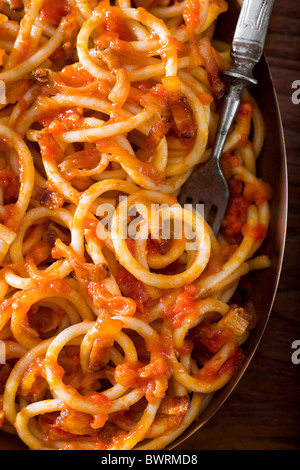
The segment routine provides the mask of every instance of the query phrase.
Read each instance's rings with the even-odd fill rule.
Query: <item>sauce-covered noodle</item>
[[[200,213],[176,203],[180,189],[195,167],[210,157],[226,82],[221,73],[230,66],[229,46],[213,39],[216,20],[228,7],[225,0],[119,0],[114,3],[103,0],[0,0],[0,245],[0,339],[6,355],[0,370],[0,426],[5,432],[16,433],[29,449],[162,449],[172,443],[198,417],[214,393],[230,381],[244,361],[242,347],[255,323],[255,312],[245,277],[250,271],[269,267],[269,257],[255,254],[268,234],[271,188],[256,175],[256,162],[264,143],[264,124],[258,105],[246,89],[243,93],[242,103],[224,149],[221,163],[230,188],[230,202],[217,239]],[[239,302],[238,285],[248,293],[246,305]],[[184,230],[178,238],[177,229],[187,225],[192,235],[190,239]],[[169,221],[168,237],[164,231],[164,215]]]

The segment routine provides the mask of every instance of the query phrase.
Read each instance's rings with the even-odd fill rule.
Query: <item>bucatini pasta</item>
[[[242,347],[255,323],[255,309],[250,295],[242,303],[239,286],[250,294],[246,282],[248,272],[269,267],[269,257],[255,254],[268,234],[271,187],[256,175],[256,161],[262,150],[265,130],[261,113],[251,94],[244,89],[241,105],[223,152],[222,167],[229,184],[230,200],[219,237],[215,237],[200,211],[178,205],[177,199],[180,189],[195,167],[210,157],[226,82],[221,73],[230,67],[230,47],[213,39],[217,18],[229,8],[225,0],[115,0],[0,0],[0,304],[0,338],[5,354],[0,367],[0,426],[3,431],[17,434],[30,450],[164,449],[196,420],[215,392],[228,383],[244,361]]]

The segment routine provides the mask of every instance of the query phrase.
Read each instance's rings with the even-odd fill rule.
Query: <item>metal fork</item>
[[[224,73],[229,77],[229,90],[222,105],[216,136],[211,155],[208,161],[197,168],[182,187],[179,197],[180,205],[192,204],[194,208],[198,204],[204,204],[204,217],[211,226],[214,233],[217,237],[228,205],[229,197],[228,185],[220,165],[220,161],[225,143],[241,103],[241,94],[245,86],[258,83],[253,76],[254,66],[260,61],[263,51],[271,14],[275,0],[244,0],[239,17],[231,47],[232,67]]]

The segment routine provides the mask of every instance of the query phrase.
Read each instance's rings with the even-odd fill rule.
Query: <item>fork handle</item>
[[[248,85],[257,83],[253,76],[253,68],[259,61],[262,55],[271,15],[275,0],[244,0],[235,31],[231,49],[231,54],[233,61],[232,67],[224,73],[230,77],[229,91],[224,101],[221,112],[212,155],[220,167],[220,159],[228,134],[233,123],[241,102],[241,94],[244,87]]]
[[[231,53],[233,64],[232,68],[226,72],[226,75],[244,80],[248,84],[256,84],[257,82],[253,77],[253,68],[259,61],[262,55],[269,24],[275,0],[244,0],[239,17],[232,44]]]
[[[241,95],[242,91],[245,86],[244,82],[238,79],[232,78],[230,82],[229,90],[227,94],[224,99],[220,113],[217,131],[212,152],[212,157],[217,163],[220,168],[220,159],[223,152],[224,146],[230,130],[235,118],[241,102]]]

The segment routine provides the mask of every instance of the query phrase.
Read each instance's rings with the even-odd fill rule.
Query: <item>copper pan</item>
[[[199,449],[199,441],[201,441],[201,429],[218,410],[232,392],[245,372],[250,363],[261,340],[270,315],[276,294],[282,267],[285,245],[287,221],[288,202],[287,189],[288,185],[287,178],[287,163],[284,136],[279,107],[273,82],[265,55],[255,70],[255,76],[260,83],[249,90],[256,99],[264,116],[266,127],[266,139],[262,154],[259,159],[257,170],[260,177],[271,184],[274,191],[274,195],[271,205],[271,216],[270,233],[259,252],[268,254],[272,261],[272,267],[266,270],[257,272],[254,278],[254,286],[256,294],[255,304],[258,316],[258,323],[255,330],[253,330],[249,339],[243,347],[245,354],[245,361],[237,376],[224,388],[215,394],[209,405],[201,415],[169,448],[179,450],[194,450]],[[241,4],[241,0],[227,0],[229,4],[229,11],[220,17],[216,33],[216,37],[231,43]]]
[[[213,399],[199,418],[186,432],[171,445],[168,449],[185,450],[195,450],[199,447],[197,443],[201,438],[201,428],[217,411],[231,393],[245,372],[260,342],[271,312],[278,285],[281,270],[285,244],[287,217],[287,165],[283,130],[278,103],[274,86],[265,56],[255,71],[255,75],[260,84],[250,91],[257,100],[266,122],[266,142],[258,164],[258,173],[263,179],[271,184],[274,190],[274,196],[271,206],[271,218],[270,233],[261,251],[270,255],[272,262],[272,267],[264,271],[258,272],[255,277],[256,301],[256,307],[258,314],[258,323],[244,347],[245,361],[238,375],[224,388],[214,395]],[[229,11],[220,17],[217,34],[220,39],[231,42],[240,7],[240,0],[228,0],[229,6]],[[15,436],[0,432],[0,450],[26,450],[24,444]]]

